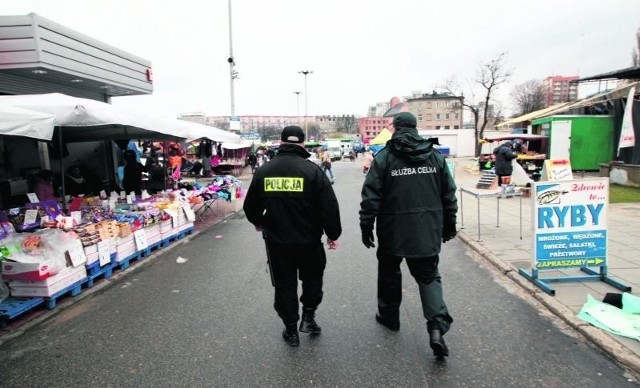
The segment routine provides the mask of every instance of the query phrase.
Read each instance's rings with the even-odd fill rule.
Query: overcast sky
[[[419,91],[430,92],[455,75],[468,95],[480,62],[488,62],[502,52],[508,53],[507,66],[514,72],[511,81],[500,90],[500,99],[507,114],[512,107],[507,96],[513,87],[530,79],[542,79],[550,75],[577,75],[584,77],[631,66],[631,56],[640,22],[640,0],[528,0],[440,1],[418,0],[391,1],[307,0],[232,0],[232,29],[233,51],[239,78],[235,82],[235,115],[293,115],[305,113],[304,77],[299,71],[312,70],[307,79],[307,110],[309,115],[366,115],[368,106]],[[208,115],[229,115],[231,111],[229,64],[230,43],[228,0],[1,0],[0,15],[23,15],[31,12],[152,62],[155,92],[150,96],[116,97],[112,102],[171,116],[184,112],[203,112]],[[295,91],[302,92],[297,99]]]

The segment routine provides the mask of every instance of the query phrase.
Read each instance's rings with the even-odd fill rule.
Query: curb
[[[526,279],[518,274],[517,269],[506,263],[486,248],[478,243],[463,231],[459,231],[457,236],[463,242],[472,249],[481,255],[484,259],[490,263],[504,275],[523,289],[543,305],[552,313],[558,317],[597,346],[615,360],[629,369],[635,376],[640,376],[640,356],[615,339],[615,338],[599,328],[593,326],[582,320],[570,309],[553,297],[538,288]]]

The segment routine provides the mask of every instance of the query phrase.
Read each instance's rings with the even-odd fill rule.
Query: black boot
[[[321,334],[321,327],[316,323],[315,319],[315,308],[303,308],[302,318],[299,329],[301,332],[313,334]]]
[[[386,315],[376,314],[375,319],[376,317],[376,321],[386,327],[390,330],[395,331],[399,331],[400,327],[400,324],[399,317],[390,317]]]
[[[299,346],[299,338],[298,331],[296,327],[296,323],[292,324],[287,324],[282,334],[285,341],[289,346],[295,347]]]
[[[449,356],[449,352],[444,340],[442,333],[440,329],[429,329],[430,341],[430,347],[432,348],[434,356],[438,357],[442,357]]]

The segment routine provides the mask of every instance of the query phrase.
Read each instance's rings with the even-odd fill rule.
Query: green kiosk
[[[574,171],[598,171],[600,163],[609,163],[613,158],[615,153],[614,140],[614,129],[613,116],[607,115],[555,115],[532,121],[533,133],[549,136],[549,150],[548,159],[569,159]]]

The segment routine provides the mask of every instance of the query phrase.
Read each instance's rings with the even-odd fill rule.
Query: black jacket
[[[494,151],[495,157],[495,171],[496,175],[512,175],[513,169],[512,160],[518,156],[511,147],[507,144],[502,144]]]
[[[382,252],[399,257],[430,257],[440,253],[444,228],[455,231],[457,207],[456,186],[443,156],[433,148],[431,141],[423,139],[414,128],[398,128],[383,150],[375,156],[362,188],[362,198],[360,214],[360,225],[363,230],[372,230],[375,222],[379,248]]]
[[[317,243],[324,232],[330,240],[337,240],[342,233],[338,202],[330,182],[321,169],[313,162],[306,160],[310,155],[304,148],[291,144],[282,144],[275,158],[256,170],[245,198],[243,208],[248,220],[256,226],[263,226],[267,240],[280,244],[298,244]]]

